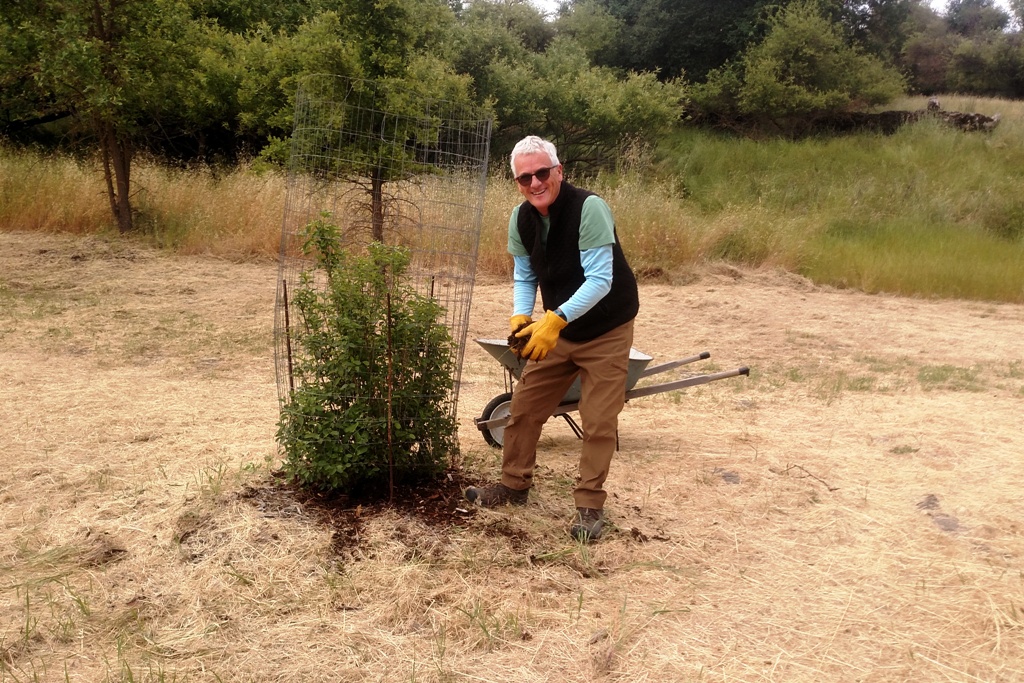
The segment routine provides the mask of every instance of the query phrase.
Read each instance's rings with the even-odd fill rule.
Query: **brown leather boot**
[[[590,508],[578,508],[570,530],[570,535],[578,541],[582,543],[589,543],[598,539],[602,534],[604,523],[604,516],[602,510]]]
[[[526,505],[529,489],[519,490],[512,489],[500,483],[481,487],[468,487],[464,494],[466,499],[483,507],[494,507],[502,505]]]

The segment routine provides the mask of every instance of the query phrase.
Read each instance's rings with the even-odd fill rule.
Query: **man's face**
[[[562,165],[553,166],[548,155],[544,151],[520,155],[516,160],[515,168],[516,184],[519,191],[542,215],[548,215],[548,209],[558,196],[563,175]],[[535,175],[539,172],[543,175],[547,170],[551,171],[546,180],[542,181]],[[525,186],[520,180],[525,174],[530,174],[529,182]]]

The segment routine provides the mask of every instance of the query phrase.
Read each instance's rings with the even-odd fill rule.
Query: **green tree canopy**
[[[973,39],[963,39],[954,47],[949,63],[945,85],[947,89],[960,92],[969,91],[984,95],[1017,98],[1024,97],[1024,47],[1019,35],[1009,35],[998,32],[983,35]]]
[[[915,8],[908,23],[910,33],[899,62],[909,76],[911,85],[916,91],[931,94],[951,91],[1016,99],[1024,97],[1024,36],[1018,31],[1010,31],[1013,18],[989,0],[955,0],[947,5],[945,17],[919,6]],[[1019,7],[1022,0],[1012,0],[1010,8]]]
[[[554,37],[554,30],[544,19],[537,9],[525,2],[506,4],[483,0],[474,3],[461,15],[458,30],[453,32],[451,42],[444,53],[457,73],[470,75],[483,100],[496,89],[490,81],[492,64],[499,62],[518,64],[524,62],[530,54],[543,51]]]
[[[132,230],[133,222],[130,200],[131,162],[139,142],[176,116],[192,85],[190,77],[196,67],[197,29],[185,0],[113,0],[103,3],[66,0],[22,6],[13,2],[5,2],[3,37],[7,46],[0,58],[0,82],[11,82],[22,97],[15,115],[42,118],[72,116],[79,130],[87,132],[100,151],[113,215],[121,231]]]
[[[491,66],[490,80],[495,86],[490,94],[496,102],[497,116],[501,133],[496,136],[495,147],[508,151],[516,139],[528,134],[545,136],[555,142],[565,163],[583,168],[596,168],[610,165],[622,144],[633,139],[650,139],[676,122],[682,111],[683,87],[673,80],[663,84],[651,73],[630,73],[623,80],[613,69],[591,65],[584,48],[571,39],[559,38],[542,54],[529,55],[523,62],[498,61]]]
[[[825,6],[829,11],[829,16],[843,26],[848,40],[891,65],[898,63],[904,46],[909,36],[909,18],[919,0],[828,0]]]
[[[65,116],[73,121],[80,138],[100,151],[113,215],[122,231],[132,230],[131,165],[137,149],[174,149],[180,140],[189,139],[192,150],[203,149],[209,138],[248,139],[254,151],[290,134],[292,103],[298,77],[315,72],[385,79],[411,78],[435,84],[451,70],[429,56],[449,41],[455,18],[445,0],[317,0],[312,3],[242,3],[235,0],[110,0],[100,3],[77,0],[42,0],[36,3],[0,0],[0,85],[4,86],[4,132]]]
[[[888,67],[879,59],[845,43],[840,25],[828,20],[815,0],[798,0],[776,14],[770,22],[770,31],[763,41],[747,50],[739,62],[715,72],[705,85],[693,87],[692,91],[697,115],[735,120],[741,117],[791,132],[820,117],[886,102],[903,92],[903,80],[898,72]]]
[[[1010,8],[1017,25],[1018,30],[1024,28],[1024,0],[1008,0],[1008,4]]]
[[[622,24],[622,29],[613,47],[598,58],[601,64],[641,72],[657,72],[664,80],[686,76],[689,80],[700,81],[711,71],[737,56],[749,43],[762,35],[760,18],[765,8],[777,4],[774,0],[718,0],[712,3],[701,0],[593,0]]]
[[[974,37],[984,33],[999,32],[1006,28],[1011,20],[1011,16],[995,5],[993,0],[950,0],[946,8],[946,17],[951,30],[956,33],[968,37]]]
[[[324,12],[302,23],[295,32],[255,32],[236,49],[237,63],[244,65],[239,75],[239,129],[255,139],[269,141],[262,153],[264,157],[282,163],[288,157],[287,137],[291,134],[295,92],[301,79],[312,74],[327,74],[344,77],[392,81],[412,90],[433,87],[432,98],[443,98],[446,93],[468,98],[465,79],[457,76],[440,54],[447,50],[454,27],[454,17],[445,2],[437,0],[344,0],[347,4],[345,12]]]
[[[600,63],[602,55],[608,54],[614,47],[619,36],[624,30],[624,25],[596,0],[583,0],[566,7],[553,24],[559,35],[571,38],[584,48],[592,62]]]
[[[917,7],[912,13],[912,17],[909,23],[913,24],[909,37],[903,48],[900,63],[910,82],[911,87],[918,92],[929,95],[945,91],[949,66],[952,56],[960,37],[948,31],[945,20],[927,8]]]

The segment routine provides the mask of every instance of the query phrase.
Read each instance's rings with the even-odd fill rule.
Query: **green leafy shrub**
[[[410,264],[409,250],[373,242],[363,256],[341,249],[337,228],[324,218],[308,225],[305,252],[315,258],[316,267],[302,272],[291,302],[292,315],[297,315],[292,341],[294,389],[282,411],[277,437],[285,453],[284,469],[295,482],[321,490],[352,492],[434,477],[444,470],[457,445],[457,429],[453,408],[455,349],[449,330],[442,322],[443,309],[436,301],[415,291],[402,279]]]

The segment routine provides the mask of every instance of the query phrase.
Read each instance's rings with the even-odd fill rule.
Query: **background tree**
[[[631,73],[594,64],[594,57],[617,36],[618,22],[597,2],[570,5],[565,3],[556,19],[547,23],[536,9],[521,1],[503,3],[480,0],[462,14],[449,57],[457,72],[470,74],[478,101],[493,104],[497,120],[492,148],[496,154],[506,154],[516,140],[527,134],[543,134],[558,143],[563,160],[581,170],[612,166],[618,149],[634,139],[650,139],[678,120],[681,110],[682,89],[677,82],[660,83],[654,74]]]
[[[613,48],[607,54],[597,57],[600,64],[641,72],[657,72],[663,80],[685,76],[692,81],[702,81],[710,71],[721,66],[738,55],[751,41],[763,36],[761,17],[765,7],[778,4],[775,0],[719,0],[713,3],[700,0],[594,0],[624,26]]]
[[[357,43],[352,38],[340,15],[335,12],[325,12],[302,23],[295,32],[280,31],[271,33],[256,30],[245,39],[235,40],[232,52],[232,63],[242,65],[238,72],[238,130],[251,140],[255,150],[265,159],[281,164],[286,161],[288,153],[287,137],[291,134],[295,94],[300,78],[313,72],[355,77],[363,75]]]
[[[910,36],[905,44],[900,64],[909,77],[911,86],[915,91],[930,94],[953,91],[1011,98],[1024,96],[1021,65],[1024,60],[1024,48],[1020,31],[1010,31],[1013,18],[989,0],[955,0],[947,5],[944,17],[919,5],[914,9],[908,22]]]
[[[833,0],[825,5],[829,12],[829,16],[843,26],[848,42],[857,45],[868,53],[877,56],[889,65],[894,65],[899,62],[903,49],[909,37],[909,30],[911,26],[908,21],[915,6],[921,0]]]
[[[739,62],[714,72],[706,84],[691,88],[695,114],[706,119],[726,121],[745,118],[790,134],[810,127],[816,119],[886,102],[903,92],[904,84],[901,75],[878,58],[846,44],[840,24],[827,20],[818,4],[812,0],[797,0],[771,18],[769,32],[763,41],[747,50]]]
[[[263,159],[283,164],[288,154],[288,137],[291,133],[295,93],[300,79],[311,74],[328,74],[352,78],[381,79],[403,82],[414,90],[425,80],[434,85],[447,74],[454,77],[453,71],[439,55],[448,49],[456,21],[445,0],[339,0],[339,11],[326,11],[304,21],[295,31],[253,32],[238,49],[239,61],[246,66],[240,76],[239,97],[239,129],[257,144],[266,141],[259,151]],[[440,90],[433,97],[443,97]]]
[[[187,4],[181,0],[112,0],[102,3],[77,0],[39,2],[13,14],[19,24],[14,26],[6,13],[5,39],[18,34],[13,50],[7,50],[2,63],[4,75],[0,79],[15,83],[23,97],[18,114],[45,118],[71,115],[77,128],[88,135],[99,149],[112,213],[121,232],[133,229],[131,202],[131,163],[140,142],[160,128],[162,120],[173,117],[191,84],[188,76],[196,64],[195,42],[196,30]]]
[[[557,16],[547,18],[527,0],[156,0],[109,0],[95,5],[84,0],[0,0],[0,136],[67,147],[70,143],[98,150],[113,214],[121,230],[131,230],[131,160],[139,149],[155,152],[171,160],[233,161],[256,154],[276,164],[286,159],[297,82],[308,73],[329,73],[350,77],[439,84],[498,112],[494,151],[500,155],[516,134],[541,131],[568,145],[578,160],[607,165],[616,140],[650,136],[677,113],[683,77],[691,83],[692,123],[812,118],[828,111],[879,101],[871,85],[855,83],[858,72],[876,80],[878,92],[891,92],[892,73],[879,64],[899,67],[914,92],[957,92],[1022,97],[1022,51],[1020,25],[990,0],[953,0],[941,16],[923,0],[820,0],[827,33],[788,31],[796,37],[757,49],[779,26],[770,13],[789,6],[791,0],[573,0],[561,3]],[[829,85],[823,74],[849,68],[851,75]],[[1019,21],[1024,0],[1010,0]],[[652,74],[668,87],[655,89]],[[631,109],[626,96],[644,103]]]
[[[218,28],[230,33],[243,34],[258,28],[271,31],[293,31],[306,20],[323,12],[337,9],[337,3],[326,0],[313,0],[305,2],[298,2],[294,0],[192,0],[193,17],[214,23]]]
[[[1018,31],[1024,29],[1024,0],[1008,0],[1008,4],[1013,15]]]
[[[993,0],[950,0],[946,8],[946,18],[950,28],[953,32],[966,37],[975,37],[985,33],[1000,32],[1010,24],[1011,16],[994,4]]]
[[[933,12],[922,9],[913,13],[918,16],[913,30],[903,48],[900,62],[913,90],[926,95],[947,92],[948,72],[954,50],[961,39],[948,31],[944,20]]]
[[[41,21],[44,8],[38,8],[38,14],[32,12],[27,5],[16,0],[0,0],[0,90],[3,94],[0,104],[0,129],[6,135],[12,135],[24,129],[67,116],[69,112],[51,99],[37,85],[35,80],[37,57],[41,50],[40,42],[43,38],[37,30],[29,30],[33,23]],[[47,13],[46,19],[55,23],[56,19]]]
[[[885,66],[881,60],[846,44],[837,25],[826,20],[813,0],[800,0],[788,6],[772,19],[770,32],[763,41],[744,55],[744,84],[739,94],[740,112],[767,118],[784,127],[783,120],[797,118],[808,119],[886,102],[903,92],[904,83],[898,72]]]
[[[500,128],[493,146],[507,151],[516,140],[527,134],[538,134],[549,138],[559,147],[561,160],[582,170],[608,167],[614,162],[617,152],[623,144],[639,139],[651,140],[680,119],[684,89],[677,81],[660,82],[653,73],[630,73],[622,80],[614,70],[591,64],[584,49],[572,39],[559,38],[542,54],[529,55],[521,62],[499,61],[491,66],[489,78],[494,87],[489,94],[495,101]]]
[[[509,4],[480,0],[471,4],[468,10],[462,13],[457,30],[453,31],[451,43],[445,53],[455,72],[471,76],[479,100],[484,101],[495,92],[495,86],[491,81],[491,66],[498,62],[517,64],[525,62],[528,55],[543,51],[554,37],[555,31],[535,7],[525,2],[518,2]]]
[[[1014,99],[1024,97],[1024,49],[1019,35],[1007,35],[1000,32],[973,39],[965,39],[959,42],[952,53],[947,72],[946,89],[962,92],[968,91],[983,95],[1004,97]]]
[[[583,47],[591,61],[596,64],[601,63],[602,57],[609,54],[615,48],[617,40],[625,28],[620,20],[612,15],[598,0],[581,0],[583,1],[563,5],[563,10],[553,24],[559,36],[572,38],[577,44]]]

